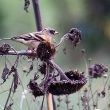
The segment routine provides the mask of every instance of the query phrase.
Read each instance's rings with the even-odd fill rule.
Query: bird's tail
[[[0,41],[3,40],[13,40],[10,38],[2,38],[4,39],[0,39]]]

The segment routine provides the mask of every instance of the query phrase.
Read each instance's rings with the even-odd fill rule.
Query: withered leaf
[[[9,73],[10,70],[8,68],[6,64],[3,70],[1,78],[3,79],[3,82],[5,82],[8,77]]]

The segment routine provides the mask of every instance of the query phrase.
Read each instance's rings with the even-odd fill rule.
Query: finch
[[[23,44],[27,46],[29,50],[32,50],[37,49],[37,48],[40,43],[40,42],[44,41],[50,43],[51,45],[52,41],[52,38],[57,34],[58,34],[57,30],[56,32],[55,29],[51,28],[46,28],[41,31],[29,33],[15,36],[14,37],[1,39],[2,40],[10,40],[18,42]]]

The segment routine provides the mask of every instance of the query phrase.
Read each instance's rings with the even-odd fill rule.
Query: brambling
[[[51,45],[52,41],[53,35],[54,37],[57,33],[58,35],[58,32],[51,28],[46,28],[42,30],[43,31],[29,33],[15,36],[16,37],[9,38],[5,38],[1,40],[10,40],[18,42],[23,44],[27,46],[28,46],[28,50],[32,50],[37,49],[38,46],[40,42],[45,41],[50,43]]]

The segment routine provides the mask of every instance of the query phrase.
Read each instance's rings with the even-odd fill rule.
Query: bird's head
[[[46,28],[42,30],[43,33],[48,35],[52,37],[57,34],[59,33],[54,29],[52,28]]]

